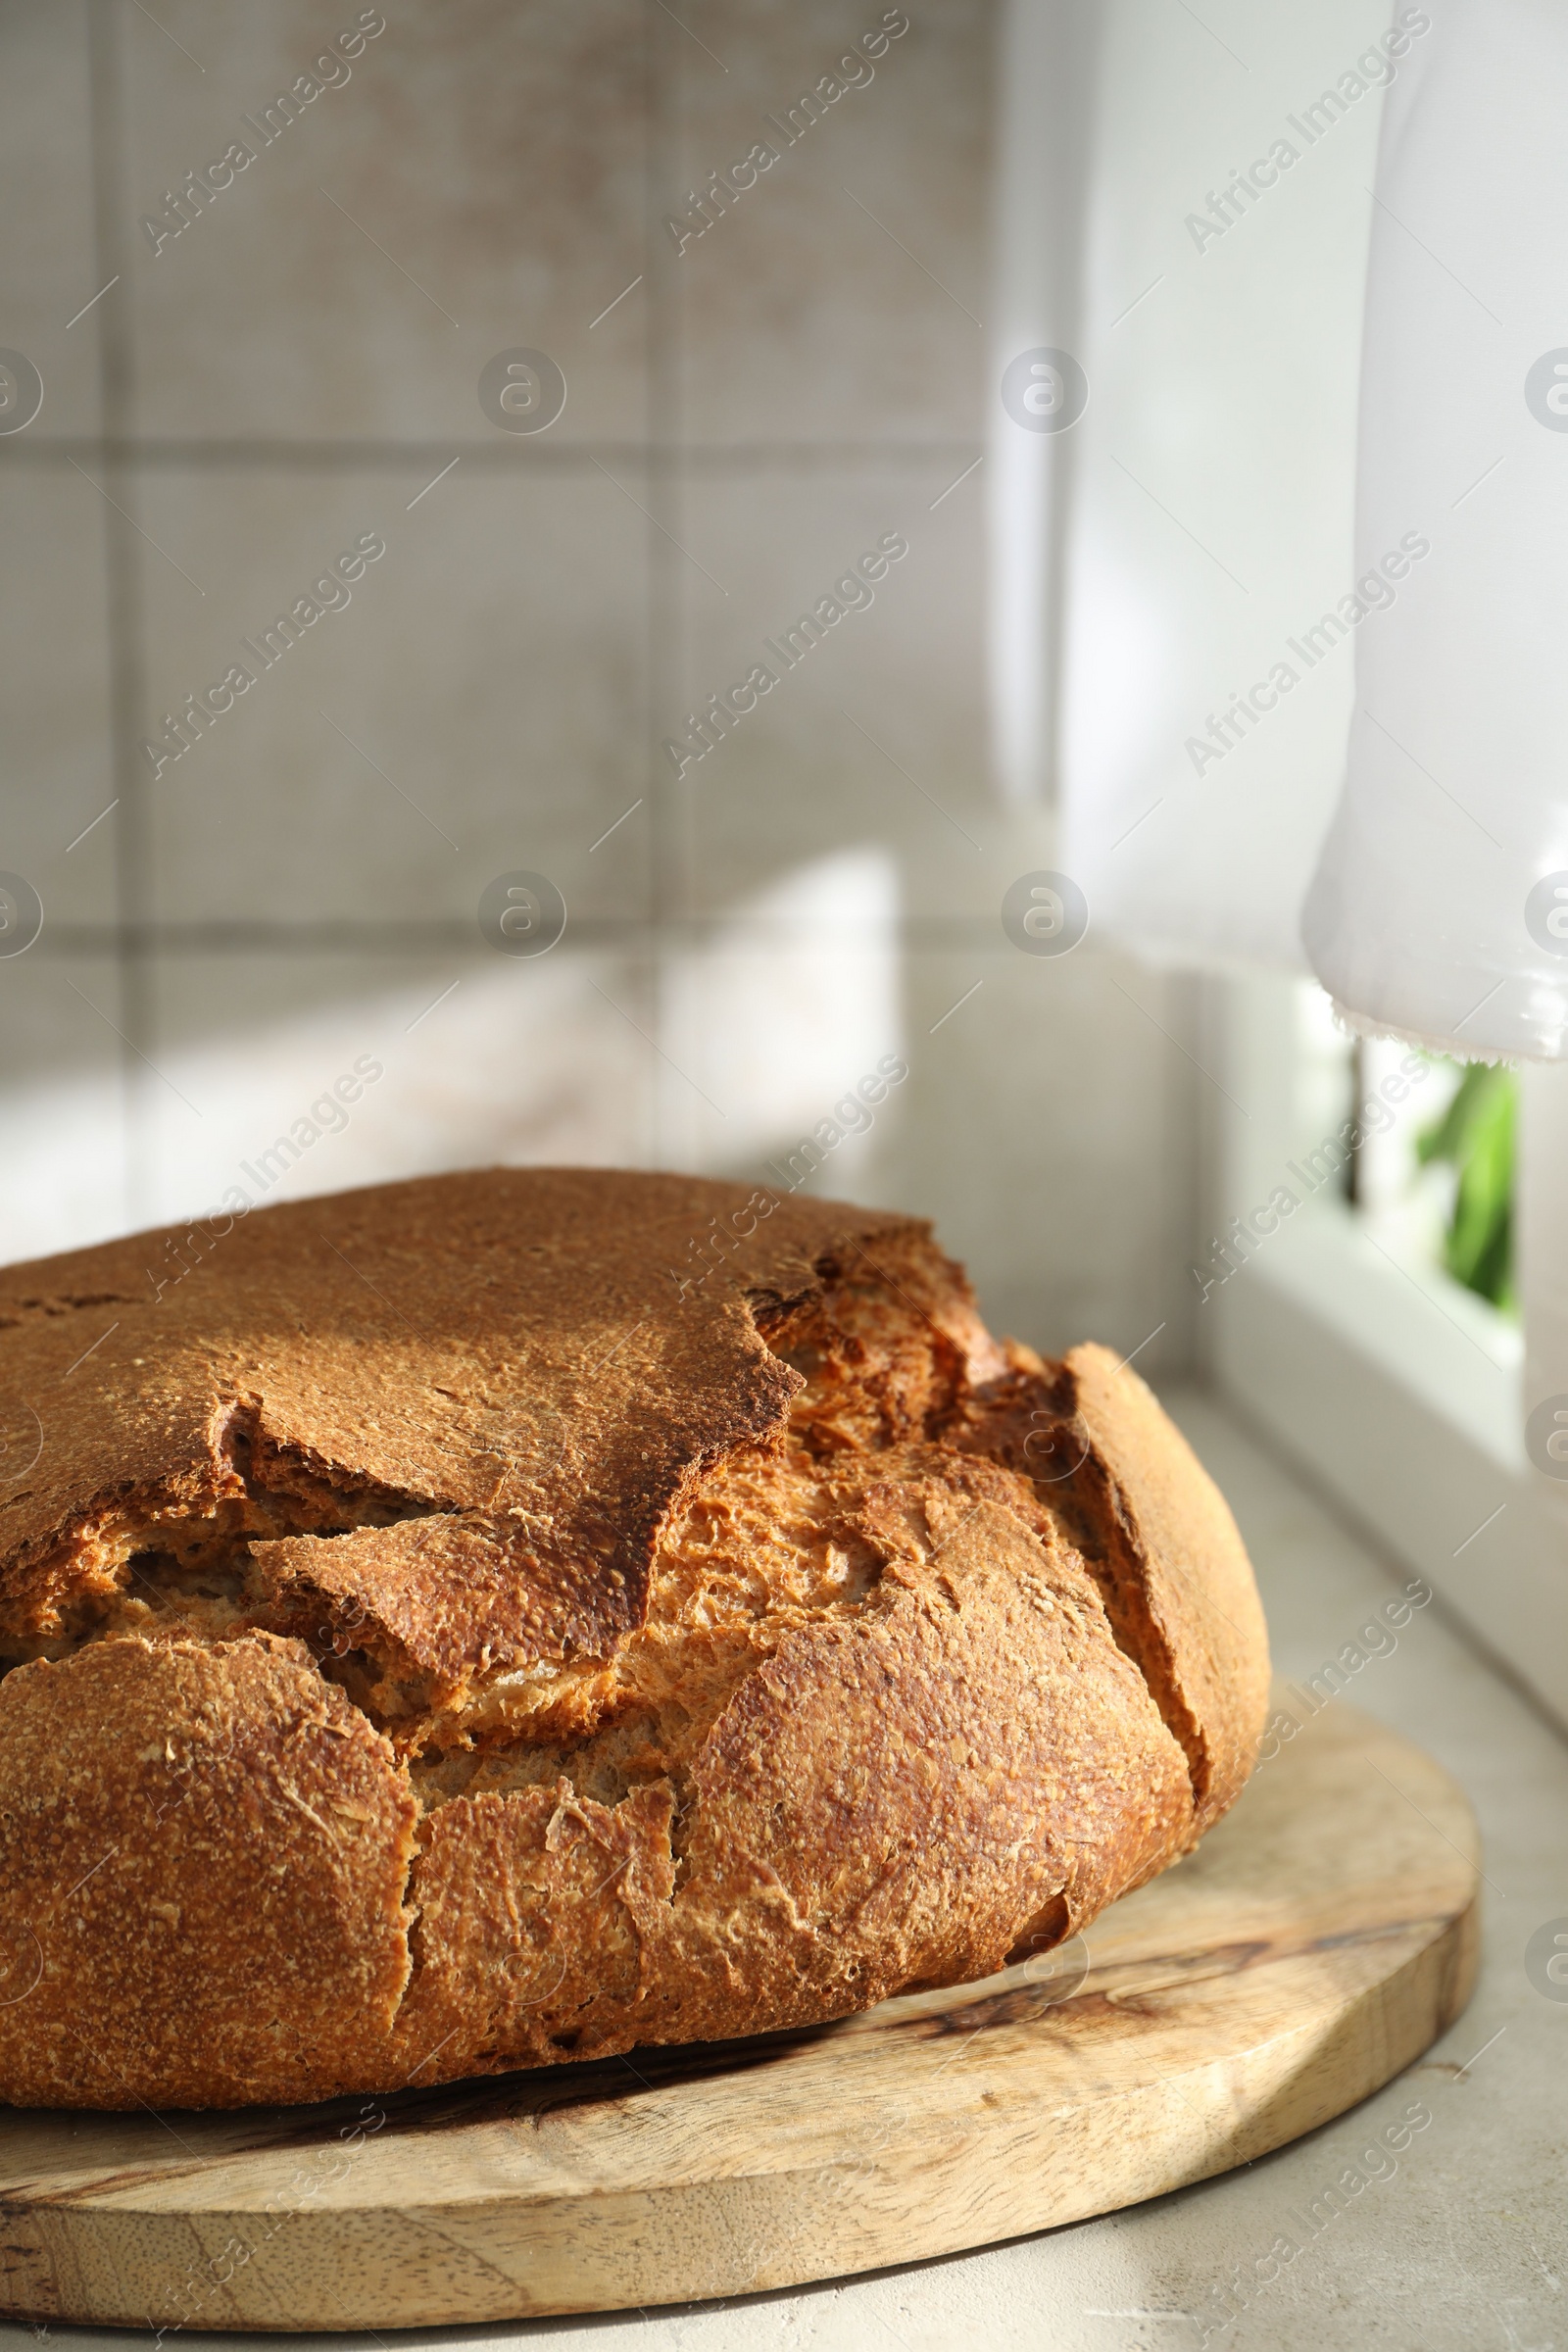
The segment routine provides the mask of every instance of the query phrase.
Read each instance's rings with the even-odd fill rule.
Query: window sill
[[[1378,1246],[1347,1208],[1324,1200],[1292,1221],[1209,1298],[1200,1314],[1209,1370],[1230,1401],[1323,1486],[1398,1559],[1422,1573],[1491,1653],[1563,1723],[1568,1723],[1568,1614],[1560,1607],[1566,1497],[1532,1469],[1522,1445],[1522,1344],[1513,1325],[1440,1274],[1416,1275]]]

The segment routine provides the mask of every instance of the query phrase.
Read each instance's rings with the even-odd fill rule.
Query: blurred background
[[[797,104],[882,17],[876,6],[663,10],[653,0],[406,10],[318,76],[325,45],[378,12],[111,3],[4,10],[5,209],[13,223],[5,334],[44,378],[42,413],[0,446],[6,566],[5,864],[32,882],[47,911],[37,948],[0,968],[8,1125],[5,1246],[18,1256],[202,1211],[362,1054],[385,1065],[348,1126],[288,1167],[272,1198],[488,1160],[673,1165],[757,1178],[886,1053],[910,1065],[869,1133],[838,1150],[816,1187],[925,1209],[1011,1324],[1047,1340],[1181,1328],[1197,1113],[1186,991],[1090,944],[1057,963],[1016,953],[997,912],[1014,875],[1048,863],[1045,809],[1004,808],[994,787],[987,687],[986,439],[997,73],[996,11],[961,0],[907,25],[836,103]],[[888,533],[910,551],[717,749],[680,774],[663,745]],[[535,959],[495,953],[476,925],[485,885],[514,869],[546,874],[569,910],[561,945]],[[546,353],[566,379],[564,412],[539,432],[495,423],[476,391],[488,362],[516,347]],[[387,549],[269,672],[243,651],[367,532]],[[257,684],[157,774],[143,743],[238,660]],[[703,232],[697,198],[760,140],[780,157]],[[255,155],[219,194],[179,192],[237,140]]]
[[[1191,740],[1350,578],[1355,378],[1379,85],[1305,139],[1283,127],[1388,27],[1363,0],[1197,13],[1174,0],[1111,0],[1102,11],[952,0],[935,9],[616,0],[389,10],[179,0],[12,0],[0,13],[7,377],[0,864],[42,902],[37,941],[0,960],[5,1254],[24,1257],[216,1207],[493,1160],[657,1164],[764,1181],[815,1133],[813,1188],[921,1210],[971,1268],[992,1320],[1050,1349],[1101,1336],[1158,1377],[1226,1366],[1213,1249],[1365,1091],[1367,1063],[1334,1028],[1283,910],[1333,807],[1353,687],[1348,648],[1259,733],[1196,763]],[[1509,1319],[1510,1080],[1481,1078],[1443,1123],[1459,1075],[1445,1067],[1312,1198],[1313,1216],[1362,1221],[1504,1368],[1519,1354]],[[1007,368],[1036,346],[1077,355],[1087,405],[1045,433],[1004,391]],[[1003,916],[1008,893],[1064,870],[1085,893],[1086,932],[1057,954]],[[1195,953],[1183,909],[1222,866],[1250,936],[1246,961]],[[1251,212],[1221,200],[1240,161],[1284,133],[1303,158]],[[832,1111],[882,1056],[908,1068],[865,1127]],[[344,1123],[310,1106],[364,1059],[379,1069]]]

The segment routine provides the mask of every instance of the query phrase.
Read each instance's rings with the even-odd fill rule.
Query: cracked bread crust
[[[990,1341],[961,1275],[909,1218],[681,1178],[538,1169],[439,1178],[255,1213],[161,1300],[134,1289],[162,1235],[0,1272],[0,1389],[39,1402],[39,1460],[0,1508],[0,2096],[14,2103],[118,2107],[288,2102],[818,2022],[918,1984],[968,1980],[1068,1935],[1189,1847],[1245,1782],[1261,1729],[1267,1653],[1250,1569],[1225,1506],[1136,1377],[1094,1348],[1054,1365]]]
[[[951,1440],[1037,1477],[1059,1523],[1094,1574],[1118,1642],[1139,1662],[1163,1716],[1186,1753],[1195,1798],[1194,1842],[1237,1798],[1252,1768],[1269,1685],[1266,1635],[1250,1561],[1225,1500],[1143,1382],[1097,1344],[1075,1347],[1057,1366],[1010,1343],[1011,1377],[983,1384],[968,1395],[948,1427]]]

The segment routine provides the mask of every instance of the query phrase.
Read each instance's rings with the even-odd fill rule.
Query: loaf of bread
[[[963,1277],[911,1218],[671,1175],[505,1169],[326,1197],[0,1271],[0,2099],[29,2105],[160,2109],[318,2100],[682,2041],[808,2026],[913,1987],[974,1979],[1062,1938],[1193,1846],[1245,1785],[1263,1724],[1266,1640],[1250,1565],[1225,1503],[1135,1373],[1096,1346],[1053,1363],[987,1335]]]

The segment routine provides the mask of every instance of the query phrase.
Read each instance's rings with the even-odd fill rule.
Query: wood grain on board
[[[1337,2116],[1417,2058],[1464,2007],[1474,1978],[1478,1870],[1475,1825],[1463,1794],[1426,1754],[1351,1709],[1334,1705],[1269,1761],[1197,1853],[1102,1916],[1077,1949],[965,1987],[908,1996],[829,2027],[742,2042],[635,2052],[630,2057],[311,2108],[156,2116],[0,2111],[0,2311],[15,2317],[189,2328],[359,2329],[480,2322],[735,2294],[933,2256],[1101,2214],[1224,2171]]]

